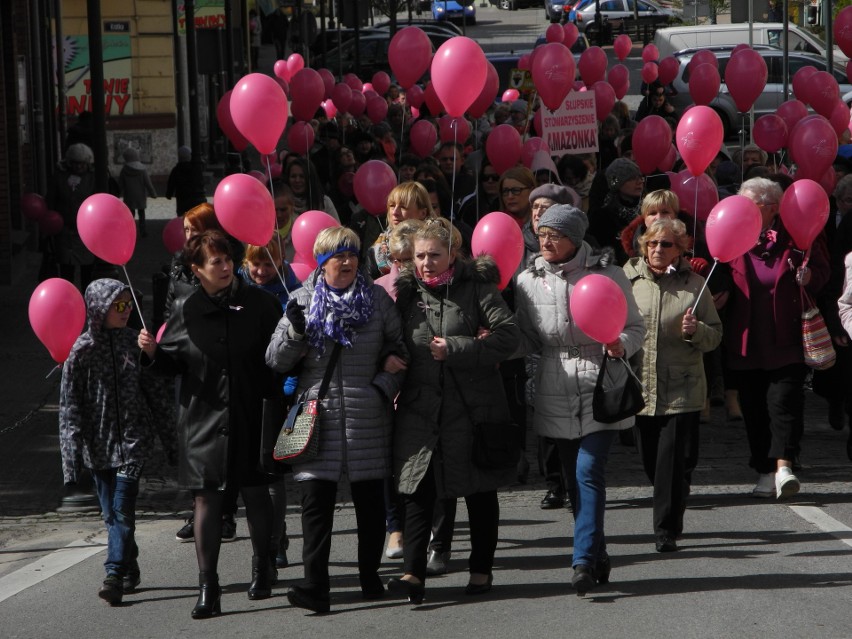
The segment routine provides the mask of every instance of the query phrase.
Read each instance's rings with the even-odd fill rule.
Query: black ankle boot
[[[263,557],[253,556],[252,561],[252,579],[248,593],[249,600],[259,600],[271,597],[271,567],[268,557]]]
[[[221,606],[220,602],[221,594],[217,574],[208,572],[199,572],[199,579],[200,590],[197,602],[191,613],[192,619],[202,619],[221,614]]]

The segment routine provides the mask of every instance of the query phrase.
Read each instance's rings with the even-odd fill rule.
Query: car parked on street
[[[463,4],[456,0],[433,0],[431,9],[433,17],[436,21],[450,21],[455,20],[460,22],[465,19],[467,25],[474,25],[476,22],[476,9],[474,4]]]
[[[390,67],[388,55],[389,46],[391,39],[389,30],[363,30],[357,40],[353,37],[327,52],[325,58],[325,66],[335,75],[342,76],[348,73],[356,73],[363,78],[370,78],[376,71],[387,71]],[[427,33],[434,50],[452,37],[448,34],[432,33]],[[360,70],[356,67],[356,43],[359,58]]]
[[[497,0],[497,6],[501,9],[511,11],[538,6],[541,4],[541,0]]]
[[[544,0],[544,5],[545,15],[548,20],[553,23],[560,22],[563,18],[563,17],[573,4],[573,0]]]
[[[672,9],[663,7],[650,0],[599,0],[601,19],[606,22],[605,28],[610,33],[617,33],[623,29],[627,31],[635,28],[636,20],[634,8],[638,8],[638,25],[648,25],[653,28],[672,26],[682,23],[682,16]],[[595,0],[581,0],[572,7],[578,29],[586,34],[590,41],[597,43],[597,36],[598,26],[595,21],[595,15],[596,9]]]

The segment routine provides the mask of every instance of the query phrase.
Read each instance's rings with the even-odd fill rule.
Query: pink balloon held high
[[[125,265],[133,255],[137,234],[136,226],[132,214],[124,202],[111,194],[97,193],[84,200],[79,209],[77,217],[77,229],[84,244],[94,255],[111,264],[118,265]]]
[[[274,203],[268,189],[256,179],[246,174],[234,174],[225,177],[216,188],[214,195],[214,204],[216,216],[225,231],[242,242],[259,246],[265,246],[271,238],[275,227],[276,216]]]
[[[243,77],[234,88],[230,98],[230,111],[234,124],[241,134],[262,154],[268,154],[273,152],[284,130],[288,115],[288,105],[287,98],[279,84],[269,76],[258,73],[253,73]]]
[[[443,43],[435,54],[431,66],[431,81],[440,100],[449,115],[460,118],[473,103],[481,92],[487,76],[487,61],[479,45],[474,41],[463,36],[456,36]]]

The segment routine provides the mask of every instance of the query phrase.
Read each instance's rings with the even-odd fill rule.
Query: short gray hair
[[[779,204],[783,195],[783,190],[777,182],[763,177],[759,177],[749,179],[742,183],[738,193],[744,196],[747,192],[754,195],[754,199],[757,203],[764,204]]]
[[[335,251],[339,248],[344,246],[351,249],[355,254],[360,254],[361,243],[359,238],[353,230],[347,227],[332,227],[321,230],[316,239],[313,250],[314,257]]]

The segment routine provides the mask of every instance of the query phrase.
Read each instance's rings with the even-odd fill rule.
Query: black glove
[[[304,335],[306,330],[306,321],[304,313],[304,309],[305,307],[294,300],[290,300],[287,305],[285,310],[285,314],[292,327],[294,334],[300,335]]]

